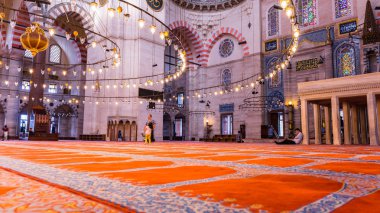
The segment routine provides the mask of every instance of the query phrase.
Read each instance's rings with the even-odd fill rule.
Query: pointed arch
[[[176,31],[184,33],[183,34],[183,35],[186,39],[181,40],[181,41],[184,45],[185,50],[188,54],[187,55],[187,59],[188,61],[192,61],[196,60],[198,55],[201,55],[203,48],[203,43],[200,37],[195,29],[189,24],[185,21],[175,21],[169,25],[170,29],[175,33]],[[189,66],[193,66],[191,65],[189,64]]]
[[[267,35],[270,36],[274,36],[279,34],[279,12],[273,5],[268,11],[267,18],[268,22],[267,27]]]
[[[242,33],[240,33],[238,29],[227,27],[222,27],[214,33],[212,34],[211,38],[208,39],[205,45],[204,51],[202,51],[201,57],[200,61],[203,66],[207,66],[209,59],[210,54],[212,49],[217,42],[225,35],[230,35],[234,37],[238,42],[242,42],[247,40],[243,37]],[[242,43],[244,44],[241,44],[243,48],[243,56],[248,56],[250,51],[249,52],[249,47],[247,43]]]

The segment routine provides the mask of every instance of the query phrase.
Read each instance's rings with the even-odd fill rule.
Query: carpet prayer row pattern
[[[380,212],[380,148],[365,146],[278,146],[271,144],[194,143],[186,142],[158,143],[147,145],[139,142],[127,143],[93,142],[1,142],[0,147],[0,212],[169,212],[339,212]]]

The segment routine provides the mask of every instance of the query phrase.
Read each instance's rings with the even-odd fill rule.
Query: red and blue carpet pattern
[[[365,146],[278,146],[270,144],[191,143],[187,142],[155,143],[150,145],[134,142],[129,143],[49,142],[1,142],[0,147],[0,212],[188,212],[345,212],[371,212],[380,210],[380,148]]]

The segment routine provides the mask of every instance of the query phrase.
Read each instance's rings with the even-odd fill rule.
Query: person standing
[[[118,141],[121,142],[122,140],[122,133],[120,129],[118,132]]]
[[[154,142],[155,140],[154,134],[154,130],[156,126],[156,124],[154,120],[152,118],[152,114],[149,114],[148,117],[148,121],[146,122],[146,126],[148,126],[151,130],[151,141]]]
[[[8,125],[5,125],[2,130],[3,130],[4,133],[3,138],[4,141],[8,140],[8,136],[9,130],[7,126]]]

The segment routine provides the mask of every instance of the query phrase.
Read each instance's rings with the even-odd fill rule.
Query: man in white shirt
[[[298,128],[296,128],[295,131],[296,137],[295,135],[294,139],[285,139],[284,141],[280,142],[275,142],[275,143],[280,145],[289,144],[302,144],[303,136],[303,135],[300,129]]]

